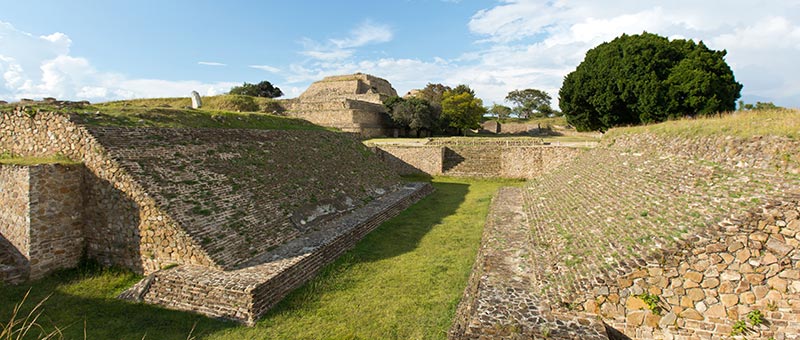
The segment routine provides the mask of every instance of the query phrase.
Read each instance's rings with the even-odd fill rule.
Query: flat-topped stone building
[[[397,92],[387,80],[366,74],[358,73],[350,75],[331,76],[315,82],[302,94],[296,99],[288,100],[283,102],[288,115],[304,119],[319,125],[337,128],[347,132],[355,133],[363,137],[371,137],[391,135],[393,125],[383,105],[383,100],[392,96],[397,96]]]

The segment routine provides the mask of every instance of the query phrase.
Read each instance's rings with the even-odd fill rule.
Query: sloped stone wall
[[[160,209],[156,203],[130,175],[122,170],[118,160],[101,145],[86,127],[75,124],[68,115],[55,113],[29,112],[19,109],[0,115],[0,152],[23,156],[51,156],[57,153],[83,163],[85,167],[84,228],[87,256],[107,265],[117,265],[142,273],[148,273],[171,264],[196,264],[210,266],[215,266],[202,249],[181,229],[179,225]]]
[[[672,250],[638,270],[620,277],[606,285],[598,285],[581,300],[574,301],[579,310],[599,315],[611,326],[636,339],[669,339],[677,337],[708,339],[739,335],[753,338],[800,339],[800,232],[800,197],[792,197],[765,206],[760,210],[721,223],[714,229],[704,234],[687,236]],[[657,300],[655,312],[643,301],[644,294],[649,294]],[[747,316],[757,313],[763,316],[763,323],[756,324]],[[734,331],[740,327],[744,332]]]
[[[747,138],[727,136],[711,136],[687,138],[683,137],[667,137],[650,133],[639,133],[612,137],[602,140],[607,145],[612,145],[620,149],[628,148],[643,152],[657,151],[681,156],[692,159],[700,159],[725,165],[741,168],[752,168],[774,170],[796,174],[800,173],[800,140],[793,140],[785,137],[771,136],[756,136]]]

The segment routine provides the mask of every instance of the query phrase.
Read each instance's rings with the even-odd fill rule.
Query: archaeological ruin
[[[126,268],[144,277],[119,297],[252,325],[272,307],[381,224],[434,191],[430,182],[410,182],[401,175],[419,175],[525,179],[526,183],[502,189],[493,197],[472,271],[456,310],[448,339],[472,339],[800,339],[800,141],[781,136],[678,136],[653,133],[608,133],[598,142],[546,142],[541,137],[429,138],[412,143],[392,141],[364,145],[362,138],[395,134],[381,101],[397,94],[388,81],[361,73],[326,78],[311,85],[299,98],[279,101],[286,114],[339,130],[310,129],[172,128],[94,124],[71,113],[47,112],[20,107],[0,115],[0,154],[31,157],[60,156],[54,164],[0,164],[0,282],[14,284],[39,279],[85,260]],[[537,135],[542,127],[524,124],[489,124],[483,129],[495,134]]]
[[[289,116],[298,117],[319,125],[332,127],[364,137],[390,136],[394,133],[393,124],[383,104],[384,100],[393,96],[397,96],[397,92],[387,80],[367,74],[357,73],[351,75],[333,76],[327,77],[314,83],[296,99],[282,100],[281,103]]]

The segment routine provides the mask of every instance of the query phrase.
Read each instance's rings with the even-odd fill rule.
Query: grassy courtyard
[[[520,181],[504,180],[476,180],[449,178],[434,178],[436,192],[372,232],[352,250],[324,269],[318,277],[291,294],[254,327],[249,328],[192,314],[166,310],[152,306],[123,302],[113,297],[139,279],[126,271],[102,269],[91,266],[59,273],[30,285],[3,286],[0,291],[0,325],[8,322],[14,306],[30,288],[31,292],[25,309],[26,314],[36,302],[49,297],[42,307],[43,313],[38,322],[51,332],[54,325],[62,329],[66,339],[83,339],[85,330],[87,339],[174,339],[186,339],[190,335],[196,339],[444,339],[470,272],[481,237],[483,223],[492,197],[500,186],[521,185]]]

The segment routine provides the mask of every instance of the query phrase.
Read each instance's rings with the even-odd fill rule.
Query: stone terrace
[[[726,221],[734,214],[761,206],[767,201],[797,192],[800,184],[797,176],[775,171],[769,158],[780,154],[763,156],[760,164],[734,160],[759,158],[749,154],[739,155],[721,146],[708,153],[718,163],[693,158],[704,153],[659,152],[657,145],[643,146],[649,152],[636,152],[638,143],[622,140],[615,145],[601,147],[583,154],[553,173],[532,181],[521,195],[511,190],[502,195],[514,196],[506,202],[524,202],[518,211],[508,213],[525,222],[513,223],[500,222],[496,232],[484,235],[484,243],[476,266],[483,266],[488,272],[477,271],[460,309],[451,338],[492,338],[499,328],[513,334],[562,334],[554,338],[582,338],[560,330],[566,321],[579,319],[583,312],[595,313],[611,319],[625,316],[625,312],[618,310],[597,310],[594,299],[595,288],[606,287],[643,277],[637,274],[641,268],[666,261],[683,239],[695,235],[707,240],[717,224]],[[520,245],[491,256],[519,238],[527,238]],[[492,218],[511,219],[502,215],[505,208],[496,208]],[[531,306],[526,306],[516,297],[528,293]],[[496,284],[483,284],[493,276],[507,278]],[[790,149],[797,142],[779,140],[774,142]],[[518,225],[527,225],[531,229],[527,235],[521,235]],[[758,139],[738,142],[746,145],[761,143]],[[532,317],[519,313],[528,309],[536,311]],[[498,268],[512,268],[512,275],[506,275]],[[488,310],[509,310],[499,315]],[[561,323],[548,323],[541,320],[562,320]],[[583,336],[589,338],[596,332],[590,331]],[[523,293],[513,287],[524,287]]]

